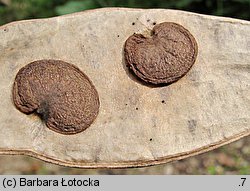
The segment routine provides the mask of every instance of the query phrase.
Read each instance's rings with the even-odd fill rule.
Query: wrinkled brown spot
[[[57,60],[40,60],[31,63],[20,69],[15,79],[13,90],[13,100],[16,107],[24,113],[29,114],[35,112],[45,121],[47,127],[59,133],[66,134],[73,134],[81,132],[90,126],[97,116],[99,109],[99,99],[98,94],[94,86],[87,76],[76,67],[68,63]]]
[[[194,63],[197,57],[198,47],[196,42],[194,38],[189,31],[180,25],[175,23],[167,22],[163,22],[165,23],[158,24],[153,28],[152,33],[150,37],[146,37],[141,34],[134,34],[127,39],[125,43],[124,54],[125,52],[125,60],[128,65],[139,78],[146,82],[154,84],[168,84],[176,81],[186,74]]]

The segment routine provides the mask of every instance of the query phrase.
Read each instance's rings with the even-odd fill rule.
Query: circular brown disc
[[[189,31],[180,25],[175,23],[169,22],[165,22],[157,25],[153,28],[151,37],[146,37],[141,34],[134,34],[126,40],[124,49],[126,62],[128,65],[139,78],[146,82],[157,84],[171,83],[176,81],[187,73],[194,63],[197,57],[198,47],[196,42],[194,38]]]
[[[76,67],[71,64],[58,60],[40,60],[31,63],[20,69],[16,76],[13,88],[13,100],[16,107],[24,113],[29,114],[35,112],[44,120],[48,128],[63,134],[73,134],[81,132],[90,126],[97,116],[99,109],[99,99],[98,94],[94,86],[87,76]]]

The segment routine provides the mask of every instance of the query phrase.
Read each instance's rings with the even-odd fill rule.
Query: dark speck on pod
[[[16,107],[22,112],[27,114],[36,113],[44,120],[48,128],[59,133],[66,134],[75,134],[81,132],[90,126],[97,116],[99,109],[99,100],[98,93],[91,81],[83,72],[73,65],[59,60],[39,60],[29,64],[20,69],[15,78],[13,89],[13,100]]]
[[[138,77],[145,82],[153,84],[168,84],[176,81],[186,74],[195,62],[197,55],[198,51],[198,47],[195,39],[189,31],[182,26],[178,24],[170,22],[166,22],[155,25],[151,33],[151,37],[146,37],[141,34],[134,34],[127,39],[125,43],[124,49],[125,59],[126,63],[133,72]]]

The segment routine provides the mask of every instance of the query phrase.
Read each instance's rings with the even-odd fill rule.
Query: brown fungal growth
[[[124,51],[125,55],[125,59],[127,64],[139,78],[146,82],[154,84],[168,84],[176,81],[186,74],[195,62],[197,56],[198,48],[197,44],[195,39],[189,31],[180,25],[175,23],[169,22],[166,22],[155,25],[153,29],[150,37],[146,37],[141,34],[134,34],[127,39],[125,43]]]
[[[97,116],[99,109],[99,99],[98,94],[94,86],[87,76],[76,67],[71,64],[58,60],[40,60],[31,63],[20,69],[16,76],[13,88],[13,100],[16,107],[24,113],[29,114],[35,112],[44,120],[48,128],[62,134],[73,134],[81,132],[90,126]]]

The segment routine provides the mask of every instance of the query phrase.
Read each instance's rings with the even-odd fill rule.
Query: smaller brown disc
[[[141,34],[134,34],[127,39],[125,43],[124,54],[125,52],[125,60],[128,65],[139,78],[146,82],[154,84],[168,84],[176,81],[186,74],[195,62],[197,56],[198,48],[197,44],[195,39],[189,31],[182,26],[178,24],[170,22],[165,22],[157,25],[153,28],[151,37],[146,37]]]

